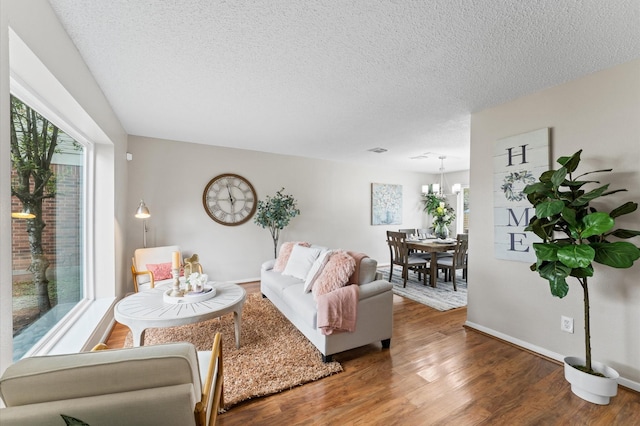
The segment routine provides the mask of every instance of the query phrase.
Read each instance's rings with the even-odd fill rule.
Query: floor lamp
[[[146,223],[146,219],[150,217],[151,216],[148,208],[145,204],[143,200],[141,200],[135,214],[135,217],[143,220],[143,247],[146,248],[146,236],[147,230]]]

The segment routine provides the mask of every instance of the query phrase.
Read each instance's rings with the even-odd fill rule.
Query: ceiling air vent
[[[382,153],[387,152],[387,149],[382,148],[378,147],[379,148],[373,148],[368,150],[368,151],[376,153]]]

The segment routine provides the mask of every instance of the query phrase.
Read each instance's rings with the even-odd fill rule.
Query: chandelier
[[[444,198],[446,195],[444,191],[444,180],[445,182],[444,173],[445,170],[444,165],[444,161],[446,158],[446,156],[442,155],[438,157],[440,159],[441,163],[439,170],[440,170],[440,178],[438,183],[434,183],[429,185],[422,185],[422,194],[431,194],[435,195],[440,198]],[[452,186],[452,193],[457,195],[461,190],[461,184],[457,183]]]

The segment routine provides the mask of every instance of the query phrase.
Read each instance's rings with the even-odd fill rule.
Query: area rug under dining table
[[[400,296],[405,297],[433,308],[442,311],[458,308],[467,305],[467,281],[462,279],[462,274],[459,270],[456,279],[457,292],[453,290],[453,286],[451,281],[445,282],[441,276],[438,277],[435,289],[429,285],[425,286],[422,281],[418,279],[418,274],[409,270],[409,278],[405,287],[403,287],[402,270],[400,267],[395,267],[392,279],[393,287],[393,293]],[[384,279],[388,281],[390,269],[389,266],[378,267],[378,272],[382,273]]]
[[[222,332],[224,379],[224,408],[228,409],[242,401],[279,392],[343,371],[342,366],[337,362],[323,363],[319,352],[273,305],[268,299],[263,299],[259,292],[247,296],[242,315],[241,345],[238,350],[235,345],[233,314],[228,314],[220,318],[189,325],[167,328],[147,329],[145,336],[145,345],[149,345],[182,341],[193,343],[198,350],[211,350],[214,336],[217,331]],[[125,347],[132,347],[132,338],[130,332],[125,340]]]

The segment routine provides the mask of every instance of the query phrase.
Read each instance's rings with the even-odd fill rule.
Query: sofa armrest
[[[265,261],[261,266],[261,270],[265,270],[264,271],[273,269],[274,265],[275,265],[276,259],[270,259],[272,260]]]
[[[393,286],[392,284],[385,280],[376,280],[359,286],[359,300],[367,299],[367,298],[390,291],[392,290]]]

